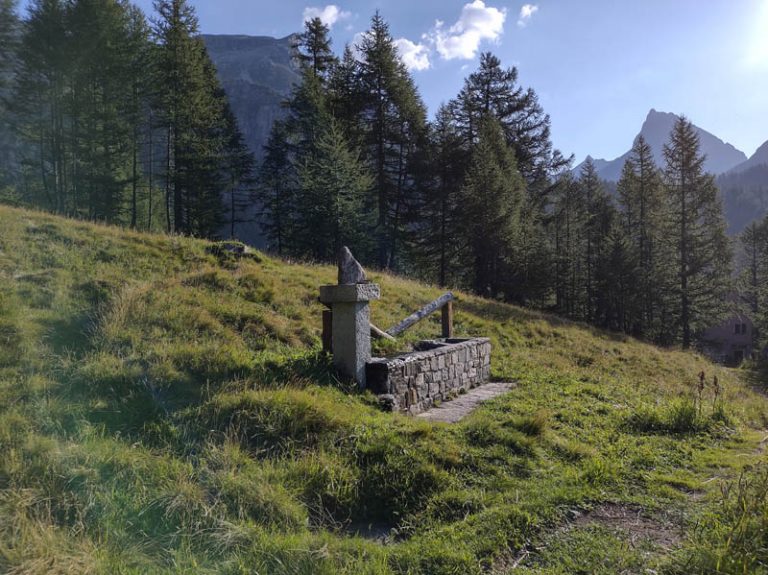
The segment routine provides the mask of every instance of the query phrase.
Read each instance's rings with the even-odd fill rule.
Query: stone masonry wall
[[[392,358],[373,358],[366,366],[367,387],[378,396],[383,405],[392,410],[416,414],[429,408],[436,402],[450,399],[459,393],[489,381],[491,346],[488,337],[462,340],[456,339],[426,341],[416,345],[417,351]]]

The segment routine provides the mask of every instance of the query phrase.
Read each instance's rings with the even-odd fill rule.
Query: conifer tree
[[[459,246],[455,240],[455,231],[458,227],[461,216],[461,190],[466,164],[465,152],[450,112],[445,106],[441,106],[438,110],[430,131],[430,144],[429,153],[431,157],[429,179],[420,186],[423,201],[420,207],[417,228],[417,252],[420,257],[419,267],[434,270],[439,285],[446,287],[456,281],[456,274],[460,266],[457,258]]]
[[[165,174],[167,225],[169,231],[206,236],[216,235],[223,221],[223,199],[230,181],[227,172],[226,140],[225,101],[214,67],[198,34],[198,21],[193,9],[185,0],[156,0],[155,5],[158,17],[154,24],[154,34],[158,43],[157,58],[158,79],[162,89],[158,95],[156,106],[159,113],[159,123],[163,128],[166,143]]]
[[[674,292],[677,302],[675,318],[682,346],[687,349],[691,346],[698,331],[717,322],[729,285],[729,272],[731,256],[729,244],[726,236],[721,204],[713,176],[704,172],[704,157],[700,152],[698,137],[691,123],[686,118],[680,118],[675,124],[668,143],[664,148],[665,166],[664,177],[669,209],[669,231],[676,270],[676,284]]]
[[[373,194],[376,221],[377,261],[381,268],[395,267],[402,237],[408,199],[411,194],[416,166],[414,159],[426,136],[426,111],[410,75],[400,59],[388,26],[377,12],[372,19],[370,28],[363,36],[357,48],[359,55],[354,86],[358,91],[354,98],[359,104],[356,122],[359,127],[363,159],[374,177]]]
[[[668,327],[661,323],[660,317],[669,317],[672,304],[668,295],[674,280],[668,263],[671,259],[665,239],[667,231],[664,222],[667,211],[660,173],[653,160],[652,150],[643,137],[639,136],[633,146],[631,156],[625,164],[618,186],[618,197],[621,210],[621,221],[632,251],[632,256],[637,265],[637,297],[633,300],[635,308],[630,312],[631,333],[660,342],[669,341]]]
[[[19,49],[19,65],[13,97],[14,113],[19,118],[18,127],[20,139],[29,143],[30,155],[23,159],[24,164],[36,172],[35,184],[27,187],[27,200],[34,204],[61,214],[68,213],[70,208],[67,166],[71,166],[66,141],[65,122],[71,57],[65,24],[66,7],[62,0],[34,0],[29,6]]]
[[[472,266],[470,277],[473,290],[480,295],[496,297],[504,293],[503,277],[506,266],[515,261],[515,252],[520,231],[520,217],[525,187],[518,170],[513,151],[507,146],[500,124],[490,115],[480,121],[477,143],[473,150],[472,162],[461,192],[462,216],[460,227]]]
[[[298,247],[299,255],[308,256],[320,261],[333,261],[343,245],[349,245],[358,253],[367,253],[367,231],[370,225],[364,209],[364,202],[371,183],[371,178],[359,159],[359,153],[350,147],[339,126],[328,116],[327,123],[319,128],[320,132],[315,143],[315,153],[310,156],[305,156],[297,168],[300,194],[298,205],[294,245]]]
[[[481,54],[479,68],[467,78],[454,106],[457,121],[469,142],[476,136],[480,121],[485,114],[492,114],[501,124],[508,144],[514,149],[520,171],[526,180],[530,194],[541,196],[547,192],[550,178],[566,167],[572,160],[564,158],[560,152],[553,149],[550,133],[550,118],[542,109],[535,91],[518,85],[518,72],[516,68],[503,69],[500,60],[490,52]]]
[[[608,234],[610,233],[613,221],[614,211],[610,200],[598,175],[592,159],[588,157],[581,170],[579,185],[583,197],[584,215],[583,229],[585,250],[584,259],[584,276],[586,295],[584,317],[586,321],[601,324],[604,316],[604,303],[601,298],[605,295],[599,288],[601,282],[599,276],[603,259],[606,255]]]
[[[253,218],[246,217],[249,210],[253,204],[255,196],[253,189],[255,178],[255,158],[245,142],[244,136],[240,130],[235,116],[225,96],[222,92],[221,96],[224,104],[223,117],[225,171],[228,176],[227,189],[229,213],[228,217],[230,238],[237,238],[237,224],[246,224],[255,225]]]
[[[745,228],[739,237],[742,273],[739,278],[739,292],[748,308],[749,314],[756,329],[756,335],[754,342],[759,350],[768,344],[768,216],[762,220],[754,222]]]
[[[291,161],[287,132],[284,122],[278,120],[274,124],[267,143],[264,148],[265,156],[259,171],[256,195],[262,208],[261,226],[269,242],[270,248],[279,255],[290,253],[292,247],[290,238],[294,225],[296,205],[295,198],[296,184],[294,167]]]
[[[330,31],[329,27],[323,23],[320,18],[316,17],[305,22],[304,31],[298,36],[294,45],[294,53],[301,69],[308,69],[315,76],[325,81],[338,61],[331,48],[331,43],[329,35]]]
[[[16,0],[0,0],[0,191],[11,173],[11,166],[15,152],[10,135],[9,108],[8,106],[14,77],[14,69],[17,55],[16,51],[19,37],[19,24],[15,9],[16,5]]]
[[[16,86],[13,96],[20,138],[27,143],[24,149],[24,164],[37,172],[39,184],[25,186],[31,202],[63,214],[115,222],[123,221],[129,184],[138,180],[137,146],[134,127],[137,85],[145,78],[144,69],[137,64],[138,53],[146,49],[146,31],[140,11],[119,0],[36,0],[31,6],[23,31]]]
[[[565,173],[558,180],[555,190],[550,228],[552,229],[555,273],[554,277],[555,305],[558,312],[575,319],[585,318],[586,302],[586,295],[584,275],[585,248],[584,233],[586,214],[582,191],[578,183],[569,173]]]

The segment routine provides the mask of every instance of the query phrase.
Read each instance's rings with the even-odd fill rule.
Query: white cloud
[[[303,12],[303,23],[314,18],[319,18],[324,24],[330,28],[338,21],[347,19],[352,16],[351,12],[341,10],[337,5],[332,4],[321,7],[306,7]]]
[[[443,22],[437,21],[431,37],[439,54],[446,60],[459,59],[471,59],[475,57],[483,40],[496,41],[503,32],[506,15],[506,8],[500,9],[485,5],[484,0],[475,0],[472,2],[464,5],[458,21],[446,30]]]
[[[538,10],[538,6],[531,4],[524,4],[521,9],[518,18],[517,25],[522,28],[526,26],[532,17]]]
[[[394,42],[402,61],[409,70],[420,71],[425,70],[430,68],[429,51],[429,47],[423,44],[417,44],[405,38],[398,38]]]

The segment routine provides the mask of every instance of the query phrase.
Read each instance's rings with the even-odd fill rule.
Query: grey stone
[[[338,285],[357,284],[367,283],[366,274],[362,267],[352,254],[348,247],[345,246],[340,249],[338,264]]]

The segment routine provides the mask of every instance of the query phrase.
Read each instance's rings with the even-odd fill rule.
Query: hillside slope
[[[614,573],[657,569],[683,573],[694,557],[704,567],[728,554],[693,528],[697,520],[720,512],[719,485],[759,459],[768,406],[751,372],[721,369],[694,354],[668,351],[544,315],[460,294],[454,324],[459,335],[487,335],[493,340],[493,378],[519,381],[518,389],[487,404],[458,425],[433,424],[377,411],[373,398],[334,378],[319,348],[320,307],[316,300],[318,285],[334,281],[332,267],[291,264],[259,254],[238,260],[203,241],[130,232],[0,206],[0,573],[182,573],[347,574]],[[439,293],[437,289],[373,272],[384,297],[373,305],[373,322],[387,327]],[[600,522],[592,511],[609,504],[647,518],[648,524],[676,535],[662,540],[652,534],[637,544],[632,532]],[[715,398],[711,385],[700,396],[694,386],[700,370],[717,377],[724,392]],[[421,323],[410,338],[435,336],[438,318]]]

